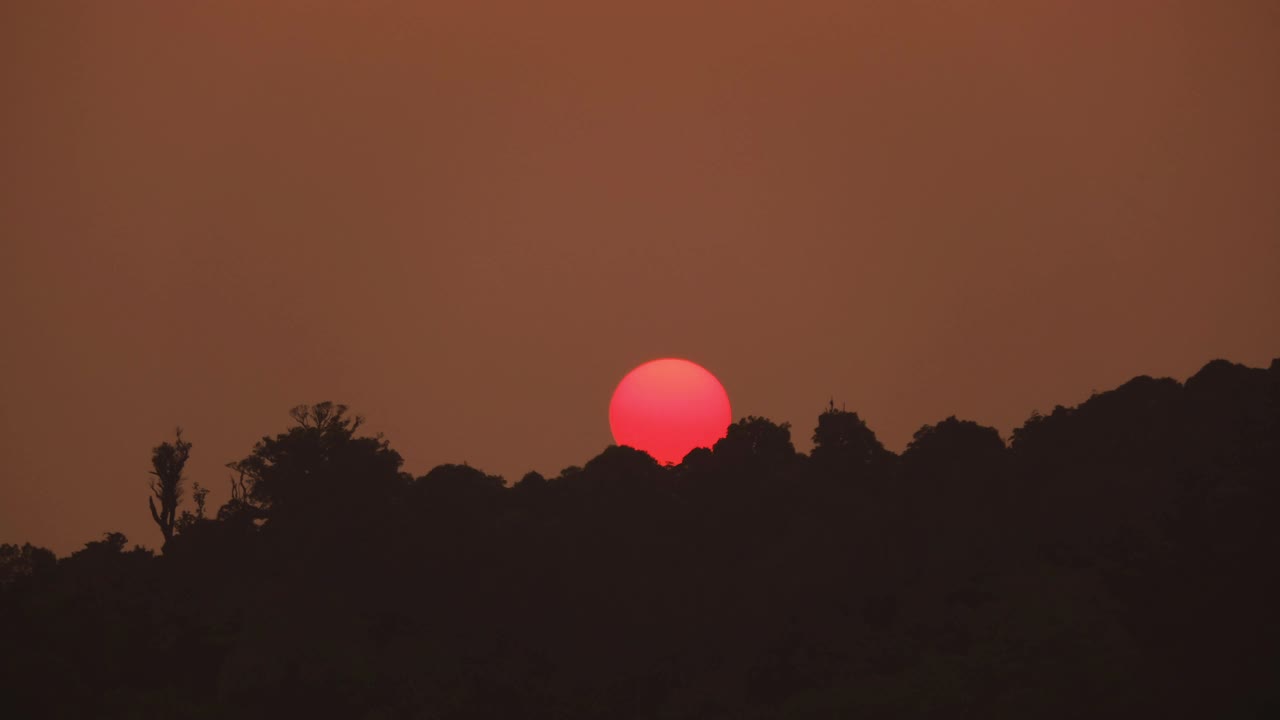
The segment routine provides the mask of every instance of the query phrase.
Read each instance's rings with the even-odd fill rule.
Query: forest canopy
[[[864,417],[831,407],[817,418],[811,453],[796,452],[789,424],[748,416],[731,425],[723,439],[667,467],[635,448],[615,446],[550,478],[532,472],[513,483],[468,465],[443,465],[414,478],[385,438],[361,434],[362,418],[331,401],[293,408],[291,423],[228,464],[232,499],[214,512],[204,507],[211,478],[186,478],[184,464],[196,438],[177,433],[151,450],[154,481],[145,503],[165,544],[157,554],[110,530],[64,559],[30,544],[0,544],[0,717],[136,718],[765,718],[900,717],[1263,716],[1280,712],[1280,623],[1280,562],[1280,359],[1261,370],[1216,359],[1186,381],[1140,377],[1074,406],[1034,415],[1006,440],[995,429],[951,416],[921,428],[901,455],[885,449]]]

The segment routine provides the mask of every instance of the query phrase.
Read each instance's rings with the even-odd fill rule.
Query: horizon
[[[1023,423],[1010,429],[994,428],[1007,448],[1011,445],[1013,432],[1037,416],[1049,415],[1059,407],[1073,409],[1100,395],[1112,392],[1134,381],[1146,378],[1158,380],[1171,380],[1181,386],[1210,365],[1224,362],[1232,366],[1267,371],[1280,364],[1279,356],[1260,366],[1237,362],[1224,358],[1215,358],[1204,363],[1193,373],[1184,378],[1163,377],[1144,374],[1135,375],[1112,387],[1092,390],[1087,398],[1073,403],[1057,403],[1044,410],[1034,409]],[[375,430],[371,432],[369,418],[354,408],[337,401],[328,400],[297,405],[293,408],[310,407],[326,401],[349,412],[351,417],[361,419],[359,436],[384,438],[388,443],[388,447],[402,457],[404,461],[401,471],[418,481],[435,468],[458,465],[489,473],[490,469],[464,460],[447,460],[434,466],[416,471],[412,469],[409,460],[399,453],[393,440]],[[511,475],[496,473],[492,474],[503,479],[505,489],[513,488],[526,473],[536,473],[550,480],[564,475],[565,471],[582,468],[590,459],[598,457],[611,447],[631,447],[611,441],[590,457],[562,465],[558,470],[544,472],[538,468],[533,468]],[[798,456],[807,456],[813,449],[812,431],[797,426],[792,420],[772,418],[746,413],[734,417],[731,425],[754,417],[790,428],[792,442]],[[0,538],[0,543],[28,544],[53,550],[58,557],[65,557],[91,543],[99,542],[107,534],[120,531],[120,526],[133,523],[120,523],[82,540],[79,544],[65,550],[25,538]],[[149,536],[158,532],[144,512],[140,502],[146,493],[139,493],[138,515],[147,519],[142,527],[149,531],[142,539],[123,531],[131,546],[159,552],[163,543]],[[831,406],[820,411],[814,420],[815,424],[826,412],[846,412],[856,414],[892,455],[900,456],[910,444],[910,438],[899,447],[894,447],[879,437],[873,422],[852,408]],[[209,498],[209,516],[216,516],[218,508],[223,504],[222,495],[207,483],[184,472],[183,479],[189,497],[193,483],[199,482]],[[921,424],[917,431],[949,419],[974,422],[972,418],[953,413]],[[684,461],[677,463],[662,463],[654,460],[657,466],[667,471],[683,467]],[[261,434],[260,438],[273,437],[288,430],[282,422],[275,430]],[[185,434],[184,440],[191,442],[197,454],[199,445],[184,428],[178,426]],[[193,510],[188,497],[184,497],[178,509]],[[229,474],[228,478],[235,473],[226,466],[238,460],[234,458],[221,465]],[[157,439],[157,443],[172,441],[169,436]],[[289,410],[281,414],[287,417],[293,410]],[[643,450],[637,450],[647,456],[653,457]],[[252,449],[247,447],[241,457]],[[981,427],[991,427],[979,422]]]
[[[738,413],[804,422],[832,397],[870,419],[885,444],[901,449],[920,425],[955,413],[1007,433],[1031,414],[1143,374],[1184,378],[1213,356],[1257,366],[1280,354],[1280,271],[1280,142],[1280,24],[1274,2],[968,4],[659,2],[624,8],[577,0],[454,6],[398,0],[373,6],[224,3],[5,3],[0,9],[0,98],[7,110],[0,135],[0,320],[6,329],[0,357],[0,534],[73,549],[109,507],[131,537],[148,534],[134,499],[147,485],[147,451],[181,424],[197,444],[188,471],[225,501],[224,464],[284,421],[295,403],[339,397],[394,441],[415,472],[461,460],[508,477],[578,462],[609,443],[608,394],[628,369],[655,356],[687,356],[716,373]]]

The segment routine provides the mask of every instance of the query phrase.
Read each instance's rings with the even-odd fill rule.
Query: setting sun
[[[684,359],[666,358],[647,362],[629,372],[616,387],[610,404],[609,417],[613,437],[617,443],[646,451],[662,464],[678,464],[691,449],[710,446],[725,435],[732,418],[728,395],[716,377],[700,365]]]

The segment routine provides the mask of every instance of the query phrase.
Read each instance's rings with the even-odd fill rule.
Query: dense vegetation
[[[994,429],[951,418],[922,428],[901,456],[885,450],[858,415],[832,409],[819,417],[810,455],[795,452],[788,426],[746,417],[710,450],[696,450],[677,467],[660,467],[646,454],[618,446],[549,480],[532,472],[512,486],[469,466],[445,465],[412,479],[385,440],[360,435],[358,420],[331,403],[295,409],[295,426],[262,441],[233,468],[234,498],[209,518],[199,488],[179,513],[188,443],[181,436],[154,449],[153,516],[167,541],[159,557],[112,533],[63,559],[31,545],[0,547],[0,716],[8,718],[680,718],[883,718],[1280,717],[1280,530],[1280,360],[1264,371],[1215,360],[1186,382],[1140,377],[1076,406],[1034,416],[1005,442]]]

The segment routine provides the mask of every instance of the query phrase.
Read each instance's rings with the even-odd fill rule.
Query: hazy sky
[[[631,366],[667,354],[695,359],[723,380],[735,411],[790,422],[802,450],[828,397],[859,412],[894,451],[920,426],[953,414],[1010,431],[1033,411],[1077,402],[1140,373],[1184,378],[1215,356],[1265,366],[1280,350],[1280,3],[1259,2],[904,2],[487,2],[46,2],[17,0],[0,4],[0,542],[30,541],[66,553],[112,529],[153,547],[160,538],[146,511],[149,450],[181,423],[194,446],[188,477],[211,486],[214,507],[227,499],[226,462],[245,456],[257,438],[286,429],[291,405],[328,399],[347,403],[389,438],[415,476],[442,462],[465,462],[508,477],[584,463],[611,442],[606,411],[612,387]]]

